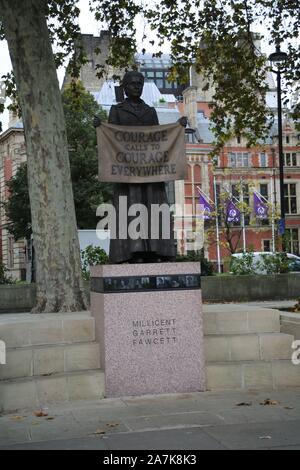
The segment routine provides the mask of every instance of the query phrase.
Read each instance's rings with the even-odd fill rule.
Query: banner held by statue
[[[155,126],[144,126],[138,127],[113,125],[111,124],[103,123],[97,129],[98,150],[99,162],[99,180],[105,182],[132,183],[140,183],[163,182],[167,181],[185,179],[187,168],[185,152],[185,138],[184,129],[179,123]]]

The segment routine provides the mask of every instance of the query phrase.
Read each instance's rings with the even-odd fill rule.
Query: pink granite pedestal
[[[205,380],[202,306],[200,285],[195,286],[195,279],[201,280],[199,263],[188,263],[130,264],[96,266],[91,268],[91,310],[96,322],[96,338],[100,342],[101,358],[101,366],[105,372],[107,397],[116,397],[132,395],[191,392],[205,390]]]

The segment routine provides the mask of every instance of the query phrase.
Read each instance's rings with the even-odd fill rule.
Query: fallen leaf
[[[39,410],[41,411],[38,411],[34,413],[36,417],[44,417],[48,416],[48,413],[43,412],[45,411]]]
[[[113,423],[107,423],[106,426],[110,427],[114,427],[119,426],[119,423],[115,422],[117,423],[111,422]]]
[[[260,436],[259,439],[272,439],[272,437],[270,436]]]
[[[98,429],[94,432],[92,433],[95,435],[101,435],[106,433],[104,430]]]
[[[252,404],[252,402],[240,402],[235,404],[237,405],[235,406],[251,406]]]
[[[285,406],[284,409],[291,410],[295,408],[291,406]]]
[[[24,416],[16,415],[17,416],[13,416],[9,419],[16,421],[24,419]]]
[[[261,401],[260,405],[278,405],[280,402],[276,400],[273,400],[269,398],[265,399],[262,403]]]
[[[46,420],[54,420],[54,417],[47,417]]]

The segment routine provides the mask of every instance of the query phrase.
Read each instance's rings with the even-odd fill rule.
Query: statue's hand
[[[95,115],[93,121],[93,126],[96,128],[101,125],[101,118],[100,120],[99,116]]]
[[[181,116],[183,117],[179,118],[177,122],[182,126],[185,127],[187,126],[188,121],[186,116]]]

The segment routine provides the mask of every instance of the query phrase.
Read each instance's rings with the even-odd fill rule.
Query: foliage
[[[2,263],[0,260],[0,285],[3,284],[13,284],[14,282],[14,280],[10,277],[8,277],[6,273],[7,273],[8,270],[7,269]]]
[[[232,257],[231,259],[230,266],[230,270],[233,274],[238,275],[246,275],[255,274],[255,270],[253,260],[254,262],[254,256],[253,252],[248,252],[243,254],[243,256],[239,257]]]
[[[239,257],[231,257],[230,264],[230,270],[233,274],[237,275],[252,274],[278,274],[285,273],[289,272],[289,260],[286,254],[287,253],[264,254],[263,253],[257,256],[252,252],[248,252]]]
[[[176,257],[176,261],[179,262],[200,262],[201,266],[201,274],[202,276],[206,276],[213,275],[213,263],[212,263],[205,258],[203,249],[196,251],[190,251],[185,255],[177,255]]]
[[[289,260],[286,254],[287,253],[277,253],[275,254],[261,255],[261,261],[260,266],[263,271],[267,274],[270,274],[285,273],[289,272]]]
[[[28,188],[27,173],[27,163],[21,164],[16,173],[6,184],[9,191],[10,195],[7,201],[1,203],[4,207],[6,215],[9,220],[5,226],[14,237],[15,241],[21,238],[29,239],[32,233],[30,204]]]
[[[75,77],[79,77],[80,68],[86,61],[86,56],[80,43],[81,32],[78,22],[80,11],[74,0],[48,0],[45,4],[45,9],[44,13],[47,19],[50,39],[55,50],[54,57],[56,66],[59,67],[63,65],[66,59],[70,59],[68,66],[70,73]],[[13,71],[6,74],[1,77],[6,87],[6,95],[11,98],[11,103],[6,107],[17,113],[20,118],[21,110],[18,99],[18,95]],[[5,39],[4,31],[0,20],[0,40]],[[74,51],[76,43],[76,56]]]
[[[288,55],[287,61],[282,65],[285,81],[284,94],[293,87],[296,94],[300,87],[300,51],[297,41],[300,25],[299,0],[194,0],[182,2],[169,0],[154,0],[150,2],[142,2],[138,0],[89,0],[90,8],[99,24],[110,32],[111,38],[106,64],[97,66],[99,76],[104,76],[108,66],[115,70],[134,67],[134,54],[137,48],[137,24],[144,24],[142,42],[142,51],[148,50],[150,45],[156,50],[155,54],[159,58],[167,40],[171,45],[171,56],[174,63],[169,77],[186,84],[190,64],[202,75],[206,82],[204,89],[211,87],[213,96],[212,119],[215,136],[214,154],[218,153],[220,149],[232,135],[239,135],[247,138],[249,145],[253,145],[266,136],[271,123],[264,99],[267,88],[265,77],[270,67],[265,56],[257,49],[256,37],[252,32],[259,29],[261,39],[268,41],[272,50],[283,41]],[[78,78],[81,66],[87,60],[80,42],[80,30],[78,24],[80,11],[75,0],[48,0],[45,4],[50,35],[55,51],[55,59],[57,66],[62,65],[69,58],[69,73]],[[9,92],[14,96],[15,91],[10,75],[5,78]],[[295,118],[300,114],[296,103],[293,113]],[[0,23],[0,38],[5,38]]]
[[[250,146],[266,136],[271,123],[264,99],[267,88],[265,77],[268,69],[267,58],[260,53],[256,46],[254,31],[262,25],[265,33],[261,35],[262,39],[267,39],[274,49],[277,44],[284,40],[288,51],[288,59],[284,65],[286,84],[288,88],[300,78],[300,51],[297,45],[300,23],[299,0],[221,0],[189,0],[185,2],[162,0],[142,3],[138,0],[92,0],[98,19],[106,24],[114,39],[128,37],[133,49],[137,22],[133,21],[137,18],[148,23],[155,39],[149,38],[149,43],[157,48],[156,56],[160,56],[166,40],[170,42],[173,65],[171,78],[186,83],[189,66],[193,65],[206,79],[206,88],[213,86],[213,109],[212,118],[215,135],[215,155],[233,134],[246,137]],[[143,50],[147,49],[147,34],[143,33]]]
[[[299,297],[297,302],[292,309],[292,311],[296,313],[300,312],[300,299]]]
[[[99,116],[102,121],[107,120],[107,115],[97,103],[91,94],[86,91],[80,81],[73,81],[62,93],[63,106],[64,110],[69,148],[69,154],[71,169],[71,177],[72,181],[76,214],[78,229],[85,229],[95,228],[97,223],[96,210],[101,203],[110,201],[112,196],[112,185],[107,183],[102,183],[98,181],[98,159],[96,133],[93,124],[93,119],[95,114]]]
[[[100,247],[96,247],[92,245],[88,245],[84,250],[81,250],[82,266],[83,277],[85,280],[89,280],[90,278],[89,266],[97,265],[102,264],[108,264],[108,257],[105,251]]]
[[[85,229],[95,228],[97,224],[96,209],[99,204],[110,201],[112,193],[112,185],[105,183],[100,183],[97,176],[98,172],[98,161],[96,143],[96,134],[92,123],[94,115],[98,114],[102,120],[106,120],[106,114],[96,102],[91,94],[86,91],[80,82],[72,82],[70,86],[66,88],[62,95],[69,146],[69,154],[76,215],[78,229]],[[6,226],[13,235],[16,241],[21,238],[30,238],[31,232],[31,218],[27,176],[27,164],[23,163],[18,169],[15,175],[7,183],[10,193],[8,200],[3,204],[9,221]]]

